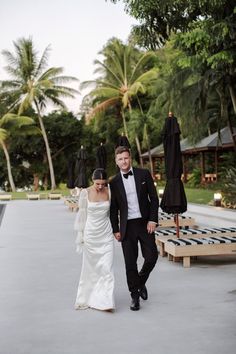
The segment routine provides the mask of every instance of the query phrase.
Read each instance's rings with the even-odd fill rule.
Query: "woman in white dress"
[[[81,309],[94,308],[99,310],[114,311],[114,285],[113,262],[113,257],[114,239],[109,216],[110,202],[110,193],[107,184],[107,177],[104,169],[96,169],[92,175],[93,184],[90,188],[84,189],[80,192],[79,203],[79,209],[75,223],[75,228],[78,232],[76,241],[78,254],[83,251],[83,258],[82,267],[78,289],[75,305],[75,309]]]

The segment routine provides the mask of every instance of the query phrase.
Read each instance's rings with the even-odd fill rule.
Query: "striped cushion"
[[[159,215],[159,220],[172,220],[174,218],[173,215],[168,214],[163,212],[160,212]],[[179,218],[184,219],[191,219],[191,217],[179,215]]]
[[[232,243],[236,243],[236,237],[224,236],[221,237],[217,236],[217,237],[197,238],[181,239],[183,238],[175,239],[168,239],[167,242],[170,242],[177,246],[199,245],[208,244],[215,244]]]
[[[227,228],[205,228],[191,229],[193,228],[185,229],[180,229],[180,233],[183,235],[199,235],[197,234],[206,235],[217,234],[222,233],[222,234],[227,232],[228,233],[235,233],[236,231],[236,227],[229,227]],[[160,230],[156,230],[155,233],[156,236],[176,236],[176,228],[170,228],[168,229]]]

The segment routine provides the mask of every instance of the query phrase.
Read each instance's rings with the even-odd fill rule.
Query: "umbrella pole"
[[[174,215],[174,220],[176,224],[176,235],[178,239],[179,237],[179,215],[177,214]]]

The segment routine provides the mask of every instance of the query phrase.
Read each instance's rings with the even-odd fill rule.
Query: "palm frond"
[[[153,52],[148,52],[141,56],[137,63],[136,64],[133,70],[132,77],[131,75],[130,81],[133,82],[137,80],[137,79],[140,75],[140,73],[142,73],[144,69],[145,65],[146,64],[153,58],[154,54]]]
[[[68,82],[74,82],[78,83],[78,78],[71,76],[57,76],[53,78],[51,78],[51,81],[55,84],[64,84]]]
[[[8,135],[6,130],[2,128],[0,128],[0,142],[2,139],[2,141],[6,140],[6,139]]]
[[[137,82],[136,82],[132,85],[130,87],[128,91],[128,94],[131,96],[138,95],[136,94],[140,93],[144,94],[146,91],[146,89],[143,84],[139,81]]]
[[[35,71],[35,76],[38,77],[42,74],[43,70],[47,67],[49,57],[49,53],[51,49],[51,47],[49,44],[44,51],[39,62],[37,67]]]
[[[120,94],[119,90],[111,88],[105,87],[100,87],[90,92],[90,95],[93,97],[105,98],[109,98],[120,97]]]
[[[118,83],[122,85],[123,84],[122,80],[118,77],[114,71],[105,64],[99,61],[100,60],[95,60],[95,64],[99,65],[105,69]]]
[[[63,73],[64,69],[61,67],[51,67],[41,74],[41,75],[38,79],[38,81],[42,81],[55,78],[57,76]]]
[[[25,126],[21,126],[20,129],[17,130],[17,135],[24,136],[31,135],[29,136],[34,135],[42,135],[42,131],[37,127],[24,125]]]
[[[156,80],[157,78],[158,73],[156,69],[150,69],[150,70],[141,74],[135,81],[138,82],[138,81],[144,83],[148,83],[146,82],[150,83],[152,80]]]
[[[109,106],[110,107],[117,105],[119,103],[119,99],[117,98],[112,98],[108,99],[99,104],[90,111],[92,112],[88,112],[90,113],[86,115],[86,119],[90,120],[96,114],[106,110]]]
[[[79,88],[81,90],[83,90],[93,86],[96,87],[97,83],[97,81],[95,80],[87,80],[89,81],[84,81],[80,83]]]

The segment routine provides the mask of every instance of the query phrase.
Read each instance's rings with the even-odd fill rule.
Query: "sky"
[[[124,10],[124,5],[120,2],[114,6],[110,1],[100,0],[2,0],[0,3],[0,12],[1,16],[0,25],[0,31],[1,35],[0,44],[0,53],[4,48],[13,52],[13,41],[23,37],[27,38],[32,37],[36,48],[40,55],[47,46],[51,45],[51,51],[49,59],[49,66],[59,66],[64,68],[64,74],[78,78],[80,83],[81,82],[95,78],[93,72],[95,68],[93,61],[100,58],[98,53],[111,37],[116,37],[126,42],[132,26],[136,23],[135,20],[127,15]],[[70,100],[66,102],[69,109],[77,113],[83,97],[84,93],[83,92],[74,100]],[[0,79],[6,79],[7,75],[3,69],[6,64],[1,53],[0,56]]]

